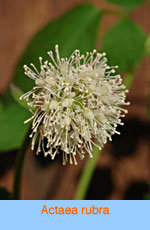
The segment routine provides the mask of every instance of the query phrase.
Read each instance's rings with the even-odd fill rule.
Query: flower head
[[[57,44],[55,48],[56,53],[56,57],[55,59],[52,52],[47,52],[51,59],[52,60],[43,62],[41,57],[39,58],[40,62],[40,71],[37,70],[35,66],[31,63],[32,69],[25,65],[24,67],[26,75],[35,81],[35,87],[30,91],[26,93],[21,97],[27,100],[31,97],[32,101],[28,104],[32,107],[35,106],[35,112],[33,112],[33,116],[25,122],[32,120],[32,132],[30,136],[32,139],[32,150],[34,148],[37,137],[38,139],[37,155],[42,149],[45,156],[50,155],[53,160],[61,150],[63,157],[63,165],[68,162],[77,164],[76,157],[77,153],[83,160],[86,151],[92,158],[92,149],[93,145],[97,145],[93,140],[94,139],[98,144],[100,150],[109,138],[110,142],[112,135],[116,133],[119,134],[116,130],[118,124],[122,125],[121,118],[128,111],[120,107],[128,104],[125,100],[127,91],[122,83],[121,75],[114,75],[116,67],[109,67],[104,53],[99,53],[95,50],[85,55],[80,55],[80,50],[75,50],[68,60],[68,58],[60,58]],[[46,147],[44,141],[46,138]]]

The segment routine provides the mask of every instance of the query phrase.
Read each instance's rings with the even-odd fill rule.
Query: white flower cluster
[[[35,87],[30,91],[20,97],[27,100],[32,99],[32,102],[27,103],[32,107],[35,106],[35,112],[32,111],[33,116],[25,122],[32,121],[32,132],[30,136],[32,139],[32,150],[34,148],[37,137],[38,139],[37,155],[42,149],[46,157],[49,153],[52,159],[61,151],[63,156],[63,162],[64,166],[68,162],[77,164],[76,158],[77,154],[83,159],[86,151],[91,158],[93,145],[98,146],[100,150],[109,138],[111,142],[111,136],[116,133],[119,134],[116,130],[118,124],[122,125],[121,119],[119,119],[125,115],[121,112],[127,113],[127,110],[120,107],[122,106],[130,104],[125,101],[127,91],[122,83],[121,75],[114,75],[116,66],[114,67],[109,67],[104,53],[99,53],[95,50],[85,55],[80,55],[80,50],[75,50],[68,60],[68,58],[60,58],[58,47],[58,45],[55,46],[56,55],[55,59],[52,52],[48,52],[52,62],[47,61],[43,62],[41,57],[39,58],[40,62],[40,71],[37,70],[35,66],[31,63],[32,69],[25,65],[24,67],[26,75],[35,81]],[[45,147],[44,140],[48,140]]]

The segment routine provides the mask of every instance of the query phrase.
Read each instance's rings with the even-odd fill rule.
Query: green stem
[[[30,131],[30,127],[26,135],[22,145],[18,152],[16,162],[16,168],[14,182],[13,193],[13,197],[15,200],[19,200],[20,198],[20,191],[21,181],[23,166],[25,155],[27,151],[28,147],[30,143],[29,133]]]
[[[134,74],[136,73],[127,73],[124,79],[124,85],[128,88],[126,89],[130,89],[131,86],[134,79]]]
[[[92,154],[93,154],[93,158],[92,159],[90,158],[87,159],[79,182],[78,185],[74,199],[77,200],[82,200],[84,199],[89,186],[89,184],[93,175],[95,167],[96,167],[97,161],[100,155],[100,149],[99,151],[98,147],[94,146]]]

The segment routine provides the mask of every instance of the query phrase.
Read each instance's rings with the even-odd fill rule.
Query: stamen
[[[120,75],[115,75],[115,70],[119,66],[108,66],[106,55],[105,53],[98,53],[95,48],[91,53],[87,52],[86,55],[80,54],[79,50],[74,51],[69,58],[61,58],[59,52],[59,48],[57,44],[55,47],[56,59],[54,59],[53,51],[47,52],[51,59],[50,61],[45,60],[43,63],[42,57],[39,57],[41,71],[39,72],[32,62],[31,65],[33,69],[24,64],[25,73],[28,77],[35,81],[35,85],[33,89],[21,96],[20,100],[24,99],[27,100],[31,99],[28,104],[31,108],[32,116],[23,123],[26,123],[32,121],[32,132],[30,135],[32,142],[31,147],[33,151],[37,138],[38,140],[38,147],[36,153],[37,155],[41,150],[44,152],[44,156],[50,155],[53,160],[61,149],[62,153],[62,162],[64,166],[68,163],[77,165],[77,154],[82,160],[87,152],[92,159],[92,150],[94,146],[101,150],[108,140],[112,141],[112,135],[116,133],[119,135],[121,133],[116,130],[118,125],[123,125],[121,119],[128,111],[120,106],[125,106],[131,104],[125,101],[126,95],[128,91],[122,83],[122,79]],[[45,137],[47,141],[46,147],[45,149],[44,141]],[[36,111],[32,111],[33,106]],[[95,139],[96,143],[91,139]]]

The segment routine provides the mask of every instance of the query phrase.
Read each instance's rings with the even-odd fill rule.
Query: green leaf
[[[145,48],[146,54],[150,56],[150,33],[146,39],[145,46]]]
[[[23,107],[28,110],[31,109],[31,106],[30,106],[27,104],[31,102],[29,100],[28,102],[24,99],[20,100],[20,98],[23,94],[23,91],[17,87],[12,83],[10,86],[11,93],[15,101]],[[32,108],[33,110],[34,108],[35,107]]]
[[[61,56],[66,57],[70,55],[74,50],[78,48],[81,52],[85,53],[86,51],[90,51],[95,48],[96,38],[97,33],[101,15],[101,12],[94,6],[90,4],[83,4],[78,6],[58,19],[52,22],[45,27],[36,35],[27,48],[17,67],[14,79],[15,84],[25,92],[33,86],[34,82],[30,79],[24,75],[23,65],[33,63],[39,68],[39,56],[42,56],[44,60],[49,59],[49,56],[47,55],[47,51],[54,50],[55,45],[58,44],[59,46]]]
[[[105,35],[103,41],[103,50],[106,52],[109,62],[110,65],[118,65],[119,67],[119,71],[127,73],[129,72],[133,72],[137,65],[144,55],[145,37],[146,39],[145,33],[141,28],[132,21],[128,19],[123,19],[123,20],[111,28]]]
[[[150,193],[149,193],[145,195],[145,200],[150,200]]]
[[[0,117],[3,116],[4,110],[4,106],[1,100],[0,101]]]
[[[126,11],[130,11],[135,8],[144,3],[146,1],[144,0],[107,0],[107,1],[120,7],[126,10]]]
[[[4,111],[3,116],[0,116],[0,151],[7,151],[11,149],[15,149],[19,148],[23,141],[25,135],[29,127],[29,125],[28,124],[24,124],[23,121],[24,121],[32,115],[26,110],[19,105],[17,104],[11,104],[11,105],[7,107]]]
[[[10,200],[12,197],[11,198],[12,194],[8,192],[5,188],[1,187],[0,188],[0,200]]]

